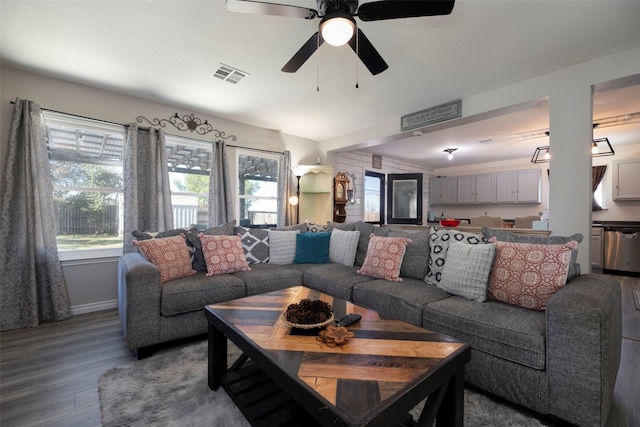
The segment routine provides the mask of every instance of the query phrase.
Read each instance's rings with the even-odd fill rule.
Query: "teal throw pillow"
[[[296,251],[293,263],[295,264],[318,263],[326,263],[330,262],[329,251],[331,232],[306,232],[296,235]]]

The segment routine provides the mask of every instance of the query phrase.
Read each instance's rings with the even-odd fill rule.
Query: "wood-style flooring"
[[[5,332],[0,335],[0,426],[6,426],[88,427],[101,426],[97,385],[100,374],[110,368],[137,359],[125,346],[116,309],[75,316],[62,322],[47,322],[36,328]],[[640,310],[636,310],[632,289],[640,290],[640,278],[616,276],[622,286],[623,301],[622,354],[613,403],[608,423],[608,427],[640,427],[640,406],[637,399],[640,394]]]

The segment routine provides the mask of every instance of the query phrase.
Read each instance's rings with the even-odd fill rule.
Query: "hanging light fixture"
[[[320,23],[320,30],[322,38],[328,43],[333,46],[341,46],[345,44],[353,37],[356,27],[355,21],[351,15],[341,12],[334,12],[324,17]]]
[[[592,157],[608,156],[615,155],[615,152],[607,137],[603,138],[599,138],[592,141],[591,152]],[[530,163],[545,163],[550,161],[550,155],[549,146],[536,147]]]
[[[457,148],[447,148],[442,151],[449,153],[448,154],[448,159],[451,160],[453,159],[453,152],[457,151]]]

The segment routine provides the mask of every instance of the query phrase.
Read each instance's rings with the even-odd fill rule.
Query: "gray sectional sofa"
[[[429,231],[411,233],[358,222],[347,224],[332,224],[328,227],[360,231],[354,267],[334,263],[277,265],[266,263],[252,264],[250,271],[208,277],[201,273],[162,283],[157,267],[139,253],[127,253],[119,260],[119,312],[127,345],[141,353],[159,343],[205,333],[208,327],[203,313],[204,305],[302,284],[306,286],[376,310],[383,316],[389,316],[464,340],[472,346],[472,358],[466,368],[466,381],[482,389],[543,414],[550,415],[580,426],[605,426],[611,402],[620,358],[621,336],[621,305],[619,284],[607,276],[591,274],[577,275],[550,298],[545,311],[533,311],[491,300],[481,303],[450,294],[424,281],[429,268]],[[399,273],[403,279],[400,284],[355,273],[365,260],[370,234],[411,238]]]

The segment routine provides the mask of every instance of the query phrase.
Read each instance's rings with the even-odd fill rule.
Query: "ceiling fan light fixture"
[[[449,153],[448,154],[448,160],[452,160],[453,158],[453,152],[457,151],[457,148],[447,148],[442,151]]]
[[[324,17],[320,23],[320,32],[324,40],[332,46],[341,46],[347,43],[354,35],[356,28],[355,20],[348,14],[340,12],[335,12]]]

